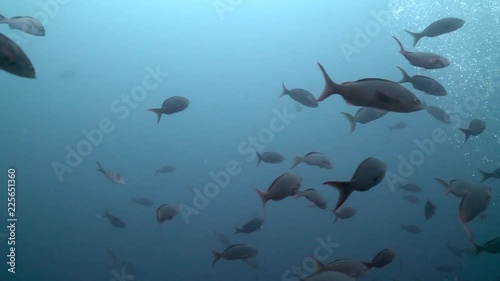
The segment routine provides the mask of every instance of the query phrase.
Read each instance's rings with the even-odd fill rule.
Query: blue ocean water
[[[371,270],[366,280],[498,280],[498,256],[488,254],[453,256],[445,245],[473,248],[457,219],[460,199],[446,194],[434,177],[480,182],[479,169],[491,171],[499,167],[498,98],[500,78],[499,35],[498,27],[500,4],[496,1],[359,1],[352,3],[333,1],[252,1],[238,0],[190,1],[113,1],[40,0],[3,3],[0,14],[9,17],[24,15],[37,17],[48,31],[45,37],[27,36],[0,23],[0,32],[17,42],[33,62],[38,78],[31,80],[0,72],[2,91],[0,102],[2,169],[5,187],[0,198],[1,214],[0,280],[133,280],[235,280],[300,280],[291,273],[292,265],[309,268],[308,258],[319,246],[329,261],[345,258],[369,261],[382,249],[391,247],[398,257],[385,268]],[[374,77],[397,81],[402,78],[397,65],[410,73],[431,76],[446,87],[448,96],[431,97],[404,84],[427,103],[447,110],[453,122],[449,126],[432,118],[425,110],[413,113],[392,113],[368,125],[358,124],[353,134],[342,112],[355,113],[358,108],[347,104],[337,95],[310,109],[281,94],[282,86],[307,89],[317,98],[325,84],[316,62],[322,64],[335,82],[342,82]],[[302,164],[290,171],[303,177],[302,189],[315,188],[328,200],[328,211],[309,207],[304,198],[268,202],[264,212],[255,188],[265,191],[276,178],[289,170],[293,157],[313,151],[323,152],[335,165],[331,171]],[[321,183],[331,180],[349,180],[359,164],[367,157],[375,157],[387,163],[388,171],[384,181],[367,192],[355,192],[343,205],[358,209],[355,217],[334,224],[332,210],[338,196],[337,191]],[[238,261],[219,260],[213,268],[211,249],[223,251],[226,247],[217,240],[212,231],[225,234],[234,243],[246,243],[258,249],[258,269]],[[494,189],[486,220],[478,218],[467,224],[479,244],[500,236],[497,179],[484,182]],[[439,53],[452,61],[449,67],[437,70],[421,70],[408,64],[391,36],[397,36],[408,50]],[[10,273],[7,219],[7,169],[16,169],[15,274]],[[415,48],[405,29],[416,31],[443,17],[460,17],[467,23],[457,31],[434,38],[422,38]],[[145,110],[159,107],[166,98],[177,95],[186,97],[191,101],[186,111],[163,117],[157,125],[156,115]],[[395,179],[418,184],[422,189],[419,205],[403,201],[404,192],[395,188]],[[154,210],[165,203],[179,205],[182,212],[171,221],[158,224]],[[233,235],[234,226],[240,226],[255,216],[266,216],[263,229],[254,233]],[[465,142],[460,128],[466,128],[473,118],[486,120],[486,132]],[[286,159],[282,164],[256,164],[255,150],[280,152]],[[98,173],[96,161],[125,177],[127,185],[116,185]],[[126,229],[116,228],[100,217],[107,209],[126,223]],[[134,274],[122,274],[125,266],[114,263],[107,250],[111,248],[118,258],[133,265]],[[424,217],[424,203],[429,199],[437,205],[436,215],[428,221]],[[401,231],[400,223],[417,225],[423,230],[419,235]],[[132,203],[132,197],[150,197],[155,205],[147,207]],[[154,170],[168,164],[178,167],[174,173],[157,175]],[[409,127],[389,133],[387,127],[402,120]],[[436,265],[454,265],[453,272],[435,272]],[[430,141],[435,131],[443,133],[443,142]]]

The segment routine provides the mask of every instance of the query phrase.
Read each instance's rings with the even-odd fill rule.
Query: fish
[[[353,191],[358,191],[362,192],[367,191],[381,182],[385,176],[387,168],[387,165],[379,159],[373,157],[369,157],[364,160],[358,167],[352,177],[350,181],[343,182],[341,181],[330,181],[322,183],[335,188],[339,191],[339,196],[338,201],[333,211],[335,211],[342,206],[342,205],[347,199]]]
[[[169,221],[173,219],[179,212],[179,210],[178,206],[169,204],[164,204],[157,208],[156,213],[156,218],[159,224],[165,221]]]
[[[477,216],[481,213],[486,210],[492,198],[492,188],[488,186],[483,186],[479,185],[470,188],[463,198],[459,207],[459,218],[462,223],[466,223],[471,221]]]
[[[160,168],[155,170],[155,173],[156,175],[160,173],[170,173],[174,172],[177,168],[176,166],[170,165],[166,165]]]
[[[231,261],[234,260],[247,260],[254,257],[258,256],[258,250],[246,244],[234,244],[225,249],[222,253],[212,250],[213,257],[214,257],[212,265],[213,267],[217,261],[222,258],[223,259]]]
[[[351,129],[351,133],[355,130],[357,122],[358,123],[365,124],[371,122],[380,118],[384,116],[388,113],[387,111],[369,107],[362,107],[356,112],[355,116],[350,115],[350,114],[345,112],[341,112],[347,119],[350,125]]]
[[[356,214],[357,210],[354,208],[349,207],[345,207],[337,211],[331,211],[334,213],[335,217],[334,223],[336,222],[340,219],[348,219],[352,217]]]
[[[332,262],[327,265],[323,264],[315,257],[311,257],[313,261],[315,270],[316,271],[312,274],[316,274],[325,271],[334,271],[343,273],[354,278],[361,277],[365,277],[369,273],[370,269],[362,262],[354,260],[344,259],[339,259]]]
[[[412,52],[406,51],[400,41],[394,36],[392,36],[398,44],[400,48],[400,53],[409,61],[411,65],[427,69],[438,69],[446,67],[450,64],[449,60],[439,55],[431,53],[419,52]]]
[[[157,114],[157,123],[159,123],[161,118],[163,114],[169,115],[183,111],[189,106],[190,102],[187,98],[180,96],[172,96],[174,97],[167,98],[163,103],[161,108],[155,108],[147,109],[147,111],[149,111],[153,112]]]
[[[416,234],[421,232],[421,229],[418,227],[414,225],[408,225],[400,224],[401,228],[402,229],[406,231],[407,232],[411,233]]]
[[[452,17],[447,17],[449,18],[444,18],[436,21],[432,23],[421,32],[413,32],[406,30],[405,31],[410,34],[413,38],[414,42],[413,46],[415,46],[420,39],[424,37],[436,37],[448,33],[455,31],[461,28],[465,23],[465,21],[461,19]]]
[[[414,89],[418,90],[430,95],[437,96],[446,96],[447,92],[445,88],[436,80],[430,77],[419,75],[409,76],[407,72],[400,67],[397,68],[402,72],[403,78],[397,83],[404,83],[408,82],[411,83]]]
[[[22,49],[13,41],[4,35],[0,33],[0,69],[1,69],[9,73],[20,77],[32,79],[36,79],[36,72],[32,63],[28,57]]]
[[[403,196],[404,200],[409,201],[407,202],[413,203],[415,204],[420,203],[420,199],[416,196],[412,194],[408,194]]]
[[[242,233],[249,234],[253,232],[257,231],[263,228],[264,220],[263,218],[257,217],[255,218],[254,218],[242,226],[241,228],[235,227],[235,231],[234,234]]]
[[[8,24],[11,29],[16,29],[35,36],[45,36],[46,32],[44,27],[42,23],[37,19],[32,17],[26,16],[18,16],[10,18],[10,19],[0,14],[0,24],[3,23]]]
[[[107,179],[114,183],[125,185],[126,183],[125,179],[118,173],[114,172],[113,171],[104,169],[101,164],[97,161],[98,167],[97,171],[98,171],[102,172]]]
[[[435,271],[438,272],[451,272],[455,271],[455,267],[451,265],[439,265],[435,266]]]
[[[497,237],[487,242],[483,245],[481,246],[473,242],[475,248],[476,254],[476,255],[482,252],[484,252],[492,254],[496,254],[500,253],[500,237]]]
[[[282,93],[279,97],[287,95],[289,96],[296,101],[305,106],[309,107],[314,108],[318,107],[318,103],[314,97],[311,93],[303,89],[296,89],[288,90],[285,86],[283,82],[282,85]]]
[[[432,202],[429,199],[426,204],[425,206],[424,213],[426,220],[428,220],[433,216],[434,216],[437,206]]]
[[[462,128],[458,128],[465,134],[465,139],[464,143],[467,142],[468,138],[471,136],[477,136],[482,133],[486,129],[486,125],[485,121],[478,119],[473,119],[469,125],[470,126],[466,129]]]
[[[446,195],[450,193],[456,196],[457,197],[463,197],[466,195],[470,188],[474,186],[475,185],[471,183],[466,181],[455,179],[456,180],[451,180],[449,184],[447,183],[443,180],[439,178],[435,178],[435,180],[439,182],[445,189],[446,191]]]
[[[284,199],[295,194],[299,191],[302,184],[302,178],[295,174],[287,172],[275,179],[268,189],[267,192],[263,192],[256,188],[256,190],[262,202],[264,208],[267,201],[271,200],[274,201],[279,201]]]
[[[490,178],[500,179],[500,168],[497,168],[497,169],[493,171],[490,173],[484,171],[479,169],[478,170],[482,176],[480,183],[482,183]]]
[[[398,189],[402,189],[409,192],[418,193],[422,191],[422,190],[418,185],[410,183],[411,184],[404,184],[399,183],[398,188]]]
[[[257,159],[258,159],[257,166],[262,162],[267,163],[271,163],[275,164],[280,163],[284,161],[284,157],[280,154],[276,152],[268,151],[270,152],[265,152],[261,154],[257,152],[256,151]]]
[[[396,255],[394,251],[392,249],[386,248],[385,248],[374,257],[371,262],[364,262],[365,265],[370,269],[374,267],[377,268],[382,268],[389,264],[391,264],[394,259]]]
[[[106,208],[105,213],[102,217],[108,219],[109,223],[115,227],[120,228],[125,228],[126,226],[124,222],[119,218],[109,213],[109,212]]]
[[[440,108],[434,106],[430,106],[425,103],[425,100],[423,100],[423,102],[427,112],[436,119],[446,124],[450,124],[451,123],[451,119],[449,115],[445,111]]]
[[[231,244],[230,240],[224,235],[213,230],[213,233],[215,237],[216,237],[218,241],[222,243],[224,246],[229,247]]]
[[[293,196],[293,198],[305,197],[308,200],[314,204],[314,205],[310,206],[312,207],[316,206],[321,209],[326,209],[327,207],[327,202],[316,189],[307,189],[303,191],[297,191]]]
[[[138,198],[134,198],[131,200],[135,203],[146,206],[151,206],[153,205],[153,201],[151,199],[144,197],[140,197]]]
[[[395,129],[402,129],[407,127],[409,125],[406,122],[402,121],[400,122],[398,122],[393,125],[388,126],[389,130],[389,132],[393,131]]]
[[[352,82],[345,82],[341,84],[337,84],[331,79],[322,65],[318,63],[319,67],[323,74],[325,82],[325,86],[323,92],[317,100],[320,102],[332,95],[337,94],[341,95],[344,100],[351,105],[376,108],[387,111],[404,113],[415,112],[424,109],[422,102],[410,91],[396,82],[383,79],[373,78],[368,78],[359,80]]]
[[[305,163],[309,165],[327,169],[332,169],[333,167],[332,163],[331,162],[326,156],[321,153],[317,152],[311,152],[306,154],[304,157],[294,156],[294,161],[290,169],[291,169],[295,168],[298,164],[303,163]]]

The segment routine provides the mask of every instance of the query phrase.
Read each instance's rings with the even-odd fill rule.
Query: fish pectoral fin
[[[387,94],[383,92],[379,91],[377,91],[376,96],[377,99],[381,102],[388,104],[394,104],[398,102],[398,100],[392,98]]]

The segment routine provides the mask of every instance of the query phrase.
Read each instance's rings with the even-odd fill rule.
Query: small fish
[[[213,267],[217,261],[222,258],[228,260],[247,260],[251,258],[256,257],[258,254],[258,250],[248,245],[244,244],[234,244],[225,249],[222,253],[220,253],[214,250],[212,250],[213,255],[214,259],[212,265]]]
[[[8,24],[11,29],[16,29],[35,36],[45,36],[45,29],[41,22],[37,19],[32,17],[24,16],[17,16],[10,19],[0,14],[0,24],[4,23]]]
[[[174,96],[169,98],[164,101],[161,108],[157,108],[147,109],[147,111],[150,111],[156,113],[158,118],[157,119],[157,123],[159,123],[162,115],[163,114],[169,115],[180,112],[184,110],[189,106],[190,102],[187,98],[179,96]]]
[[[389,264],[391,264],[396,255],[394,251],[390,249],[386,248],[387,249],[384,249],[380,252],[373,258],[371,262],[364,262],[364,263],[367,267],[371,269],[373,267],[378,268],[382,268]]]
[[[434,22],[427,27],[421,32],[412,32],[405,30],[408,33],[413,37],[414,41],[414,47],[420,39],[424,37],[436,37],[448,33],[455,31],[462,27],[464,25],[465,21],[461,19],[457,18],[450,17],[448,18],[444,18]]]
[[[490,173],[478,169],[482,176],[481,183],[482,183],[490,178],[500,179],[500,168],[497,168],[497,169],[493,171]]]
[[[282,93],[279,97],[287,95],[291,97],[291,98],[305,106],[309,107],[314,108],[318,107],[318,103],[314,97],[311,93],[303,89],[296,89],[288,90],[285,86],[283,82],[282,85],[282,89],[283,87]]]
[[[255,218],[254,218],[240,228],[235,227],[235,231],[234,234],[242,233],[249,234],[253,232],[257,231],[263,228],[264,220],[263,218],[257,217]]]
[[[409,192],[418,193],[422,191],[422,190],[418,185],[410,183],[411,184],[404,184],[399,183],[398,189],[402,189]]]
[[[321,153],[317,152],[311,152],[304,155],[306,156],[300,157],[298,156],[294,156],[294,162],[292,165],[290,169],[291,169],[295,168],[298,164],[303,163],[305,163],[312,166],[316,166],[321,168],[332,169],[333,167],[332,163],[330,161],[326,156]]]
[[[466,223],[471,221],[477,216],[481,213],[486,210],[492,198],[492,188],[487,186],[475,186],[469,189],[469,190],[463,198],[459,207],[459,217],[461,222]]]
[[[481,246],[477,244],[474,241],[473,243],[475,247],[476,255],[482,252],[484,252],[492,254],[496,254],[500,253],[500,237],[497,237],[487,242],[483,245]]]
[[[355,278],[360,277],[364,277],[368,274],[370,270],[364,263],[359,261],[346,259],[342,259],[336,260],[326,265],[322,263],[314,257],[310,257],[313,259],[315,271],[313,274],[316,274],[325,271],[334,271],[343,273],[347,275]]]
[[[407,202],[413,203],[415,204],[420,203],[420,199],[416,196],[412,194],[408,194],[403,196],[404,200],[409,201]]]
[[[261,154],[257,152],[256,153],[258,161],[257,166],[262,162],[267,163],[271,163],[275,164],[280,163],[284,161],[284,157],[280,154],[276,152],[265,152]]]
[[[160,173],[170,173],[174,172],[177,168],[176,166],[170,165],[166,165],[160,168],[155,170],[156,175]]]
[[[459,128],[465,135],[465,141],[463,142],[467,142],[468,138],[471,136],[477,136],[483,132],[486,128],[486,124],[485,121],[477,119],[475,119],[471,121],[471,122],[468,129]]]
[[[322,101],[332,95],[337,94],[341,95],[344,100],[351,105],[376,108],[387,111],[405,113],[418,111],[424,109],[422,102],[410,91],[396,82],[383,79],[373,78],[367,78],[352,82],[347,82],[340,84],[335,83],[329,76],[323,66],[318,63],[325,80],[325,87],[321,95],[317,100]]]
[[[445,188],[446,192],[447,190],[446,195],[450,193],[456,196],[457,197],[464,197],[467,192],[468,192],[470,188],[474,186],[475,185],[466,181],[460,180],[454,179],[456,180],[451,180],[449,184],[444,181],[444,180],[438,178],[434,178]]]
[[[140,197],[138,198],[134,198],[131,200],[135,203],[146,206],[151,206],[153,205],[153,201],[151,199],[144,197]]]
[[[124,179],[119,173],[113,172],[114,171],[104,169],[101,164],[97,161],[98,167],[97,171],[98,171],[102,172],[107,179],[114,183],[125,185],[126,183]]]
[[[380,118],[384,116],[388,113],[387,111],[369,107],[362,107],[356,112],[355,116],[353,116],[345,112],[340,112],[348,119],[351,129],[351,133],[355,130],[356,126],[357,123],[364,124],[371,122]]]
[[[424,212],[426,220],[428,220],[433,216],[434,216],[437,206],[433,203],[431,201],[427,201],[426,205],[425,206]]]
[[[421,232],[421,229],[418,227],[414,225],[409,225],[399,224],[401,225],[401,229],[405,230],[407,232],[411,233],[416,234]]]
[[[340,219],[345,220],[343,219],[348,219],[352,217],[356,214],[357,210],[354,208],[349,207],[345,207],[337,211],[331,211],[334,213],[335,217],[334,223],[338,221]]]
[[[257,189],[256,190],[262,202],[264,208],[267,201],[271,200],[274,201],[279,201],[284,199],[287,197],[292,196],[299,191],[302,184],[302,178],[296,174],[290,173],[284,173],[273,181],[273,182],[268,188],[267,192],[263,192]]]
[[[7,37],[0,33],[0,69],[17,76],[27,78],[36,79],[36,73],[34,68],[29,58],[19,46],[13,41]]]
[[[335,188],[339,191],[339,198],[337,204],[333,210],[335,211],[340,208],[353,191],[360,191],[362,192],[367,191],[381,182],[385,176],[387,168],[387,165],[383,162],[376,158],[370,157],[362,162],[358,167],[352,177],[350,181],[344,182],[338,181],[334,181],[324,182],[323,185],[328,185]]]
[[[421,91],[430,95],[439,96],[443,96],[447,95],[446,89],[437,81],[430,77],[419,75],[409,76],[407,72],[402,69],[403,68],[397,67],[402,72],[403,78],[397,83],[405,83],[407,82],[411,83],[414,89]]]
[[[215,231],[213,231],[214,236],[218,239],[218,241],[222,243],[224,246],[229,247],[231,244],[230,240],[224,235]]]
[[[436,119],[446,124],[450,124],[451,122],[450,116],[445,111],[440,108],[434,106],[430,106],[425,103],[425,101],[423,101],[425,107],[427,112]]]
[[[107,209],[106,209],[105,213],[102,217],[108,219],[109,223],[118,228],[124,228],[126,227],[123,221],[119,218],[109,213]]]
[[[312,207],[316,206],[321,209],[326,209],[327,205],[327,202],[316,189],[307,189],[303,191],[300,191],[300,190],[293,195],[293,198],[305,197],[308,200],[314,204]]]
[[[409,61],[411,65],[428,69],[438,69],[446,67],[451,63],[445,58],[436,54],[420,52],[412,52],[406,51],[401,43],[397,38],[393,36],[400,48],[400,53]]]
[[[179,210],[178,206],[169,204],[164,204],[157,208],[156,213],[156,218],[159,224],[165,221],[169,221],[173,219],[179,212]]]
[[[389,130],[389,132],[393,131],[395,129],[402,129],[407,127],[409,125],[406,122],[402,121],[400,122],[398,122],[393,125],[388,126]]]
[[[451,265],[439,265],[435,266],[435,271],[438,272],[451,272],[455,271],[455,267]]]

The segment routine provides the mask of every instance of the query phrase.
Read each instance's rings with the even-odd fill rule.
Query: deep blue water
[[[498,1],[355,1],[351,4],[338,1],[150,1],[40,0],[3,3],[0,14],[10,17],[22,15],[39,17],[48,32],[45,37],[26,36],[2,23],[0,32],[16,41],[30,58],[38,74],[34,81],[2,72],[0,103],[2,173],[1,224],[7,224],[7,169],[16,169],[16,274],[7,272],[7,239],[1,237],[0,280],[129,280],[115,277],[122,267],[114,265],[106,250],[111,247],[118,257],[134,265],[136,280],[298,280],[286,272],[295,264],[300,265],[322,242],[329,239],[338,244],[327,261],[345,258],[368,261],[383,248],[393,248],[398,258],[383,269],[372,269],[366,280],[498,280],[499,255],[453,256],[445,245],[473,248],[457,219],[460,199],[447,195],[434,178],[480,181],[477,169],[491,171],[499,167],[499,118],[500,68],[498,23],[500,8]],[[290,97],[280,97],[282,81],[288,88],[304,88],[318,97],[325,84],[316,62],[322,63],[336,83],[374,77],[398,81],[401,77],[397,65],[410,73],[434,77],[448,89],[447,97],[429,96],[405,85],[428,103],[447,110],[453,121],[449,126],[432,118],[425,110],[413,113],[392,113],[370,124],[358,124],[353,134],[341,112],[355,113],[358,108],[345,103],[340,96],[331,96],[316,108],[299,107]],[[385,180],[367,192],[355,192],[343,205],[358,209],[355,217],[333,224],[332,212],[309,207],[305,198],[266,203],[264,228],[256,233],[233,236],[234,227],[264,213],[255,188],[266,190],[275,178],[290,170],[293,155],[303,155],[312,151],[323,152],[335,165],[330,171],[302,164],[291,171],[303,177],[303,189],[316,188],[328,201],[328,210],[335,206],[338,192],[321,184],[329,180],[349,180],[359,163],[369,156],[383,160],[389,168]],[[213,230],[228,236],[233,243],[248,243],[259,250],[257,270],[242,262],[221,260],[212,268],[211,248],[222,252],[225,247],[213,236]],[[498,179],[490,179],[485,183],[494,189],[486,220],[477,218],[468,224],[479,244],[500,236]],[[408,50],[435,52],[447,57],[452,62],[446,69],[421,70],[408,64],[391,36],[397,36]],[[422,39],[414,49],[405,29],[419,31],[435,20],[450,16],[462,18],[467,23],[459,30],[439,37]],[[177,95],[190,99],[190,106],[183,112],[166,116],[157,124],[155,115],[145,109],[159,107],[166,98]],[[166,203],[197,209],[193,215],[182,212],[170,222],[156,223],[155,208]],[[420,204],[409,204],[387,175],[421,186]],[[278,151],[286,157],[284,163],[257,165],[251,138],[256,138],[259,151]],[[474,117],[487,121],[486,132],[465,142],[459,128],[465,128]],[[201,209],[193,205],[192,187],[202,192],[210,184],[220,189]],[[96,159],[106,168],[120,173],[128,182],[124,186],[111,183],[97,170]],[[443,131],[446,137],[427,154],[416,144],[431,139],[434,130]],[[236,172],[223,189],[210,175],[226,173],[228,162]],[[126,223],[126,229],[117,229],[100,217],[107,209]],[[84,133],[99,130],[102,122],[107,122],[111,129],[93,145]],[[133,96],[153,70],[162,73],[142,96]],[[427,222],[423,216],[424,202],[430,199],[438,205],[436,215]],[[401,164],[417,154],[424,155],[408,174],[401,170]],[[401,231],[399,223],[419,225],[423,232],[416,235]],[[174,173],[155,176],[154,170],[169,163],[178,167]],[[150,197],[155,204],[148,208],[132,203],[132,197]],[[67,162],[68,152],[86,148],[78,161]],[[407,128],[388,133],[387,126],[402,121],[409,123]],[[435,272],[435,265],[454,264],[454,272]],[[69,170],[57,173],[54,168],[64,165]],[[8,234],[2,225],[0,233]],[[280,124],[278,131],[271,124]]]

